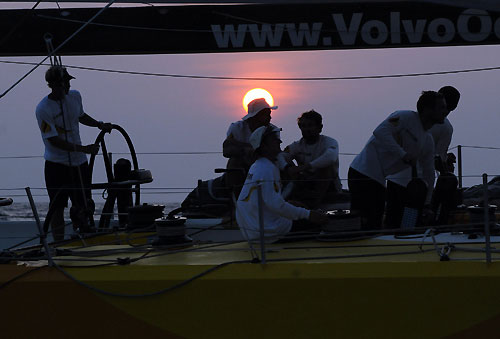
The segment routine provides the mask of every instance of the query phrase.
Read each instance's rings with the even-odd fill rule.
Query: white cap
[[[245,120],[254,116],[262,110],[268,108],[272,110],[274,110],[278,108],[278,106],[269,106],[269,105],[264,98],[259,98],[251,101],[248,105],[248,113],[241,119]]]
[[[262,126],[256,129],[251,135],[249,139],[249,142],[254,150],[258,149],[261,145],[262,139],[263,141],[264,136],[268,135],[272,133],[277,133],[277,137],[280,138],[280,129],[272,124],[271,124],[266,126]]]

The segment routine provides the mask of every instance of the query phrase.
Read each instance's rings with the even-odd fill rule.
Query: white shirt
[[[46,95],[36,107],[36,116],[41,133],[45,148],[44,158],[49,161],[66,165],[78,166],[87,161],[86,155],[81,152],[69,152],[53,146],[47,139],[56,136],[70,143],[81,145],[81,141],[79,131],[79,118],[85,113],[83,109],[81,94],[75,90],[71,90],[62,100],[62,107],[64,115],[61,112],[61,106],[60,102],[49,99]]]
[[[339,146],[336,140],[328,136],[320,135],[317,142],[313,144],[307,144],[303,137],[298,141],[296,141],[286,147],[287,152],[283,152],[278,155],[278,162],[280,170],[283,170],[290,161],[295,159],[299,165],[310,163],[313,171],[317,169],[333,166],[336,174],[336,180],[335,184],[338,191],[340,191],[342,187],[338,177],[339,167]]]
[[[434,140],[435,146],[435,154],[439,155],[444,163],[447,159],[448,149],[452,139],[453,127],[448,119],[449,118],[445,118],[443,124],[436,124],[432,126],[429,130]]]
[[[241,120],[230,124],[227,133],[227,137],[231,136],[237,141],[245,143],[249,143],[250,136],[252,133],[249,126],[248,122],[245,120]],[[278,128],[277,127],[271,124],[268,125]]]
[[[266,238],[284,235],[289,232],[292,226],[293,220],[304,219],[309,218],[310,211],[304,208],[297,207],[285,201],[281,194],[281,187],[279,169],[267,158],[261,157],[250,167],[249,172],[238,199],[236,206],[236,218],[241,231],[244,237],[248,239],[256,239],[260,238],[259,223],[258,192],[257,188],[260,183],[261,187],[263,203],[262,209],[263,211],[264,231]]]
[[[411,111],[397,111],[392,114],[378,126],[360,154],[357,155],[351,164],[352,168],[385,186],[385,179],[390,176],[391,181],[401,180],[402,186],[406,186],[411,179],[411,167],[401,160],[407,153],[413,158],[417,159],[418,164],[421,169],[422,177],[429,187],[433,187],[434,181],[434,142],[429,132],[424,129],[417,112]]]

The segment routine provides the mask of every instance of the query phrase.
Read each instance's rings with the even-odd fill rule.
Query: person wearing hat
[[[280,172],[275,164],[277,156],[281,151],[281,142],[278,128],[270,125],[257,128],[249,138],[249,143],[254,151],[257,159],[250,168],[236,205],[236,218],[241,231],[244,237],[250,240],[258,239],[260,235],[259,210],[262,210],[265,236],[268,239],[282,236],[290,232],[307,230],[312,228],[317,229],[319,224],[328,222],[328,217],[324,213],[292,205],[283,199],[281,192]],[[262,199],[262,209],[259,208],[258,185],[261,189]],[[296,222],[301,219],[306,219],[310,223]]]
[[[275,125],[270,124],[271,118],[271,110],[275,110],[279,106],[270,106],[263,97],[251,101],[248,105],[248,112],[241,120],[231,124],[227,132],[227,136],[223,144],[223,156],[228,158],[226,178],[226,186],[231,188],[235,196],[238,196],[245,178],[247,172],[254,160],[253,153],[253,149],[249,143],[249,138],[253,131],[262,126]]]
[[[82,145],[79,132],[79,124],[98,128],[107,132],[111,132],[111,124],[97,121],[84,112],[81,95],[77,90],[70,90],[70,80],[75,79],[68,72],[64,66],[52,66],[45,72],[45,79],[52,92],[40,101],[36,108],[36,116],[45,148],[44,156],[45,160],[45,181],[50,200],[50,205],[54,210],[51,220],[51,225],[53,236],[56,241],[64,239],[64,211],[69,197],[72,202],[72,213],[73,227],[83,233],[89,230],[85,207],[89,205],[86,200],[90,199],[90,178],[86,154],[97,154],[100,147],[96,144]]]
[[[280,170],[284,171],[284,176],[294,181],[294,186],[290,200],[299,201],[311,208],[316,208],[324,201],[328,194],[332,195],[341,192],[342,188],[338,173],[339,171],[339,147],[338,143],[335,139],[321,134],[323,126],[321,113],[311,110],[301,114],[297,121],[300,130],[302,134],[302,138],[287,146],[284,151],[278,155]],[[297,165],[293,164],[293,160],[297,161]]]

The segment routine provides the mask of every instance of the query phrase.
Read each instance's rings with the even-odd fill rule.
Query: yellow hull
[[[403,250],[408,251],[408,246],[388,248],[386,255],[364,257],[365,253],[375,255],[380,249],[365,247],[361,254],[359,249],[337,245],[312,249],[292,248],[293,255],[310,258],[306,260],[287,261],[286,247],[274,245],[276,253],[269,252],[269,264],[236,263],[226,265],[183,286],[160,295],[134,298],[109,296],[94,292],[72,281],[55,268],[41,268],[0,289],[2,308],[2,337],[12,338],[58,337],[107,337],[120,335],[149,338],[406,338],[477,338],[500,334],[500,262],[488,263],[477,261],[440,261],[435,252],[397,254]],[[114,293],[137,294],[154,292],[173,286],[232,258],[238,260],[249,258],[248,252],[240,250],[241,245],[226,245],[226,252],[203,252],[197,255],[180,253],[159,259],[154,258],[131,265],[90,268],[67,268],[66,271],[85,284]],[[3,264],[0,268],[0,284],[32,268]],[[379,241],[367,240],[355,244],[383,244]],[[318,258],[329,254],[333,259]],[[349,256],[356,250],[359,256]]]

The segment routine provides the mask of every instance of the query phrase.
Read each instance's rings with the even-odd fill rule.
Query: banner
[[[408,1],[394,2],[370,2],[363,2],[278,5],[208,5],[186,6],[156,6],[125,8],[109,8],[60,49],[60,54],[65,55],[150,54],[193,53],[344,49],[470,45],[495,44],[500,43],[500,14],[480,9],[455,7],[443,5]],[[47,51],[43,37],[46,32],[54,36],[53,44],[56,48],[94,15],[99,11],[96,7],[58,10],[0,10],[0,56],[45,55]]]

